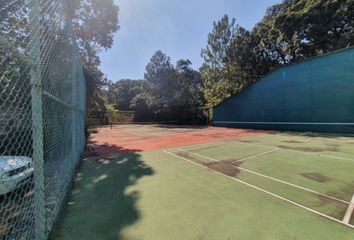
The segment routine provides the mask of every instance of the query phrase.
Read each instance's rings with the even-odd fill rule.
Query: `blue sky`
[[[107,51],[100,54],[101,60],[101,69],[106,74],[109,79],[114,81],[122,79],[142,79],[144,74],[145,68],[151,57],[156,50],[161,50],[169,56],[174,64],[179,59],[191,59],[193,68],[198,69],[204,60],[200,57],[201,49],[206,46],[208,33],[212,30],[213,21],[217,21],[225,14],[236,18],[236,23],[250,30],[264,15],[267,7],[282,1],[278,0],[114,0],[120,6],[119,19],[121,28],[116,34],[114,38],[114,46]]]

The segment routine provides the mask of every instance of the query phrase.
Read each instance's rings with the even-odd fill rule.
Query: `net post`
[[[31,65],[31,101],[32,123],[32,155],[34,170],[34,198],[35,236],[35,240],[42,240],[46,239],[46,232],[45,188],[44,155],[44,149],[43,140],[44,136],[43,131],[43,102],[42,87],[41,64],[41,60],[40,31],[41,33],[40,24],[40,0],[30,0],[29,22],[31,31],[30,32],[30,37],[29,54]]]

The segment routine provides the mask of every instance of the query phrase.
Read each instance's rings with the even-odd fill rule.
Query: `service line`
[[[171,152],[164,150],[164,152],[170,155],[181,159],[191,163],[198,166],[206,169],[228,178],[232,180],[240,183],[257,190],[270,195],[274,197],[282,200],[289,203],[313,213],[328,219],[334,221],[343,225],[351,228],[354,229],[354,226],[350,224],[346,224],[343,222],[337,219],[322,213],[295,202],[284,197],[282,197],[278,195],[268,191],[264,189],[253,185],[236,178],[234,178],[225,174],[209,168],[193,161],[183,157]]]
[[[329,198],[333,200],[347,204],[351,204],[348,201],[327,195],[298,185],[291,183],[266,175],[260,173],[244,168],[227,163],[199,154],[194,153],[189,151],[181,151],[200,157],[216,162],[226,165],[227,165],[236,169],[251,173],[268,179],[288,185],[299,189],[309,192],[325,197]],[[264,154],[267,152],[263,153]],[[252,156],[255,157],[257,156]]]

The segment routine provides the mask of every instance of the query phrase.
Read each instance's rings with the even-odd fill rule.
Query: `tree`
[[[57,54],[64,54],[63,46],[67,48],[68,43],[76,42],[77,43],[86,78],[88,104],[88,114],[105,109],[102,94],[104,91],[103,87],[107,84],[107,80],[99,68],[100,61],[98,54],[101,50],[105,50],[111,47],[113,43],[113,34],[119,30],[118,19],[118,6],[114,4],[113,0],[71,0],[51,1],[48,0],[44,1],[39,1],[40,6],[39,23],[40,28],[35,36],[41,36],[37,40],[40,44],[43,55],[41,58],[44,74],[53,74],[48,72],[55,67],[52,66],[61,65],[65,65],[70,60],[63,58],[59,58]],[[1,36],[6,36],[7,41],[11,43],[23,56],[27,55],[31,48],[31,27],[29,21],[29,5],[23,0],[10,2],[6,1],[0,2],[0,7],[4,12],[1,13],[0,30]],[[55,64],[49,64],[49,59],[59,59]],[[78,49],[71,48],[69,52],[74,52]],[[28,78],[25,84],[29,84]],[[8,71],[15,71],[15,68],[10,70]],[[3,41],[0,41],[1,48]]]
[[[202,106],[204,102],[203,89],[203,84],[201,80],[200,72],[194,70],[191,66],[192,64],[190,60],[186,59],[186,60],[182,59],[177,61],[176,65],[177,79],[178,88],[176,89],[176,93],[180,99],[184,100],[186,106]]]
[[[138,95],[144,92],[149,92],[150,84],[145,80],[137,80],[123,79],[125,80],[120,80],[115,83],[110,85],[107,93],[108,95],[108,102],[112,103],[117,109],[125,111],[134,110],[131,108],[132,100],[133,98]]]
[[[204,59],[204,63],[200,70],[201,71],[207,105],[210,108],[251,84],[277,67],[349,46],[354,45],[354,1],[350,0],[283,0],[282,2],[270,7],[263,18],[250,32],[237,25],[233,19],[230,23],[226,15],[219,21],[213,24],[213,29],[209,35],[207,48],[202,50],[202,55]]]
[[[210,108],[236,92],[237,86],[232,83],[235,78],[234,72],[230,64],[230,50],[235,34],[237,26],[235,26],[237,20],[232,19],[230,23],[228,15],[224,15],[221,20],[213,23],[213,30],[208,36],[208,44],[206,48],[202,50],[201,54],[204,59],[204,63],[200,70],[204,86],[205,96]]]
[[[269,71],[280,65],[284,65],[292,62],[296,62],[303,59],[339,49],[354,44],[353,40],[354,18],[354,2],[350,0],[285,0],[281,3],[275,5],[268,9],[266,14],[260,23],[257,24],[253,31],[259,38],[259,48],[262,52],[262,55],[269,59],[268,64]]]
[[[328,52],[354,44],[354,2],[351,0],[297,0],[295,1],[284,1],[289,2],[286,9],[275,16],[273,20],[272,28],[272,32],[279,31],[279,39],[284,42],[282,50],[283,54],[287,56],[289,61],[294,62],[299,60]]]
[[[145,79],[156,86],[158,88],[168,88],[173,87],[174,83],[174,76],[175,70],[172,64],[171,63],[171,59],[167,55],[163,53],[160,50],[155,52],[155,53],[151,58],[149,62],[146,67],[146,71],[144,75]]]
[[[137,95],[132,99],[130,108],[135,109],[135,112],[134,121],[154,121],[155,119],[155,113],[157,109],[157,107],[156,98],[148,92],[144,92]]]
[[[190,60],[179,60],[173,67],[170,57],[158,50],[152,57],[146,67],[145,81],[129,80],[119,81],[111,86],[109,101],[117,103],[117,106],[122,106],[124,101],[124,106],[130,101],[129,109],[135,110],[135,120],[142,121],[177,121],[180,123],[195,123],[203,121],[203,115],[202,108],[205,102],[203,91],[203,86],[199,72],[192,69]],[[122,100],[122,104],[118,102]]]
[[[87,83],[88,111],[88,115],[98,111],[104,111],[104,104],[105,102],[102,96],[103,87],[107,85],[107,80],[99,68],[100,61],[98,54],[102,49],[106,50],[112,47],[114,33],[119,30],[118,17],[119,7],[114,4],[113,0],[66,0],[67,10],[67,16],[72,26],[72,30],[78,43],[81,60],[85,70],[85,75]]]
[[[182,59],[177,62],[175,68],[177,73],[177,85],[175,93],[175,100],[171,103],[171,107],[175,116],[173,118],[183,123],[202,123],[204,119],[203,118],[203,107],[205,103],[205,100],[203,92],[203,84],[201,80],[201,76],[199,72],[191,68],[192,63],[187,59]]]
[[[157,114],[161,120],[170,120],[170,109],[169,107],[174,100],[175,96],[175,92],[177,85],[177,78],[176,71],[174,67],[171,63],[170,57],[158,50],[151,58],[149,62],[146,67],[146,71],[144,75],[146,79],[151,85],[150,94],[156,96],[157,106]]]
[[[84,74],[86,82],[87,92],[86,90],[87,97],[86,95],[87,101],[88,115],[92,114],[96,114],[98,112],[104,112],[105,110],[106,99],[105,98],[105,92],[103,88],[103,86],[105,86],[106,79],[101,71],[95,66],[90,66],[93,68],[89,68],[87,65],[85,69],[84,67]]]
[[[118,17],[118,13],[119,9],[113,0],[65,0],[65,4],[67,7],[66,15],[69,20],[72,27],[72,30],[79,44],[79,48],[81,55],[82,62],[85,64],[99,65],[100,61],[97,54],[103,49],[106,50],[112,47],[114,33],[119,30]]]
[[[208,44],[206,48],[202,50],[202,57],[204,58],[205,64],[212,68],[218,68],[216,69],[224,68],[225,64],[229,62],[228,53],[235,33],[236,27],[235,25],[236,21],[233,17],[230,22],[228,15],[224,15],[221,20],[213,23],[213,28],[212,32],[208,36]]]

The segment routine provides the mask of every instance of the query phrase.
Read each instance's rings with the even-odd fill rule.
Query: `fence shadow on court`
[[[63,239],[88,240],[92,239],[109,240],[113,240],[123,239],[122,232],[123,228],[133,225],[140,217],[139,210],[135,207],[141,195],[137,191],[127,192],[128,188],[136,184],[139,179],[154,174],[154,170],[141,160],[141,155],[133,152],[128,152],[121,148],[116,147],[115,151],[117,155],[109,157],[95,157],[85,159],[79,172],[76,177],[74,187],[65,213],[58,226],[55,239]]]

